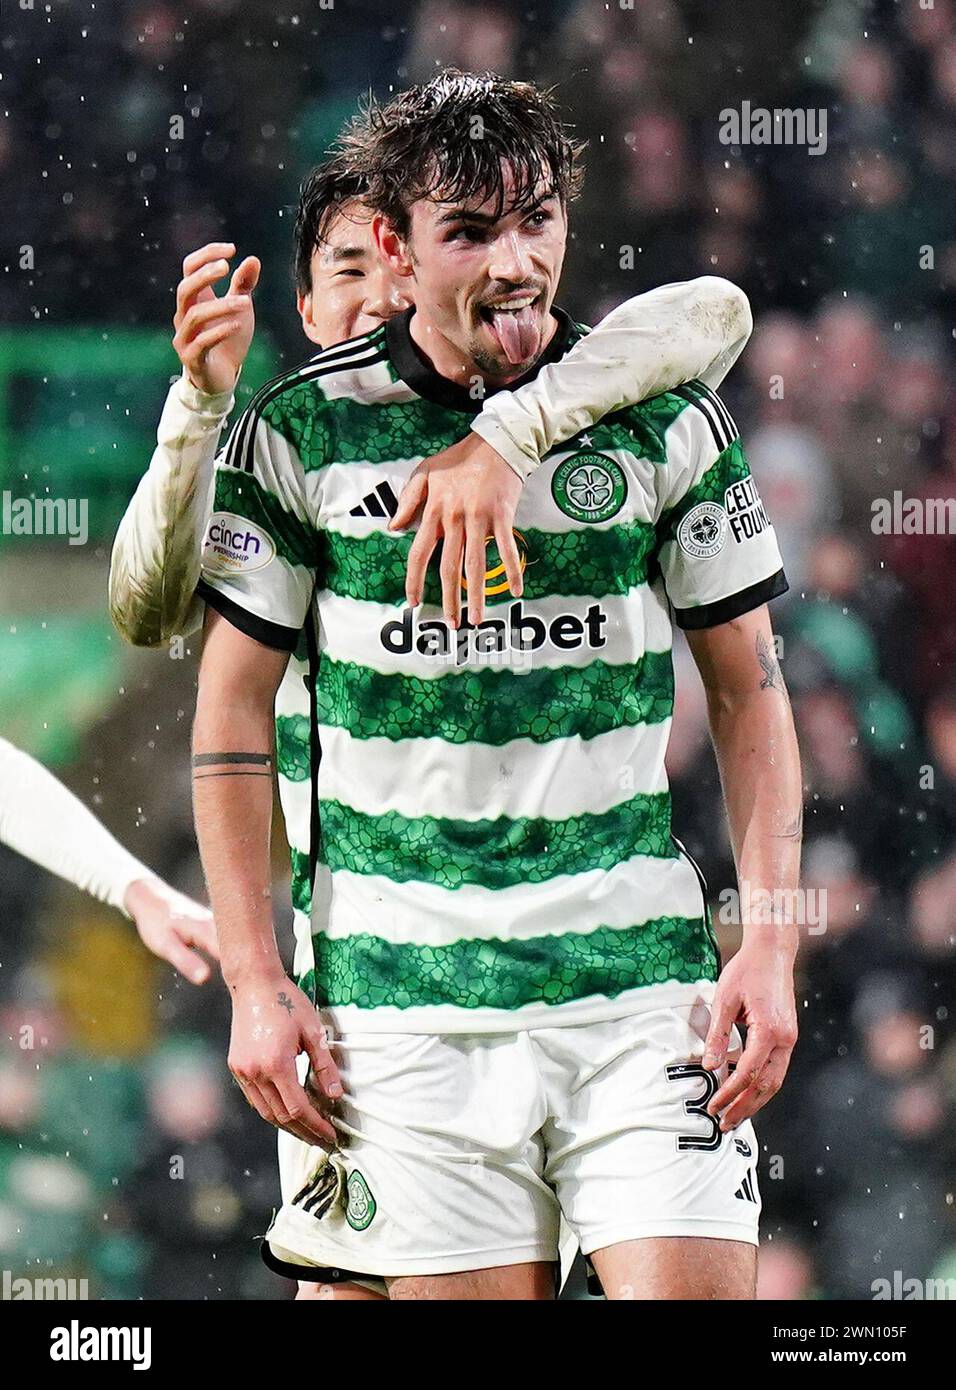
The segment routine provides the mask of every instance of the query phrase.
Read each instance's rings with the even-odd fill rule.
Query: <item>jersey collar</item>
[[[386,323],[386,339],[390,359],[400,378],[418,395],[441,406],[474,416],[480,411],[482,402],[476,399],[466,387],[444,378],[433,369],[411,336],[410,321],[415,311],[414,306]],[[569,348],[577,335],[574,325],[566,312],[552,304],[551,312],[557,323],[557,328],[546,350],[531,369],[521,377],[499,389],[513,391],[534,378],[542,366],[559,359]]]

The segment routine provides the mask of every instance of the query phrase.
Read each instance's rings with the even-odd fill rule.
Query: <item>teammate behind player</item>
[[[418,467],[403,495],[394,522],[411,519],[423,499],[426,518],[410,551],[406,590],[419,588],[429,552],[424,543],[445,531],[444,517],[464,500],[469,504],[467,533],[482,525],[471,502],[500,476],[503,456],[521,484],[552,445],[618,407],[700,374],[716,386],[742,349],[752,326],[745,296],[725,280],[707,277],[645,293],[621,305],[561,361],[545,368],[538,379],[489,403],[464,441]],[[252,294],[261,268],[256,257],[247,257],[233,274],[228,295],[216,301],[211,286],[227,274],[233,243],[214,243],[187,257],[177,295],[174,342],[185,370],[170,391],[153,459],[121,523],[113,553],[109,590],[114,621],[127,640],[147,646],[194,629],[202,604],[193,599],[206,512],[201,508],[223,419],[233,404],[228,385],[236,380],[252,337]],[[308,336],[318,343],[367,329],[404,304],[401,285],[377,254],[358,176],[336,160],[314,169],[303,184],[296,221],[295,271],[298,309]],[[309,665],[292,656],[276,700],[279,744],[295,751],[280,761],[279,785],[298,879],[310,862],[308,849],[295,849],[302,817],[295,812],[302,790],[297,770],[308,765],[310,750],[305,693]],[[279,1134],[283,1193],[289,1196],[285,1157],[289,1135]],[[484,596],[482,584],[470,594],[469,612],[480,614]],[[300,1283],[300,1296],[317,1296],[318,1287]],[[349,1286],[339,1283],[334,1296],[351,1296]],[[309,940],[308,925],[299,923],[299,936]],[[426,526],[431,511],[438,523]]]
[[[780,1085],[794,1041],[793,924],[746,922],[743,946],[721,977],[696,871],[671,836],[664,758],[672,700],[670,609],[686,631],[707,689],[739,877],[759,889],[796,885],[801,784],[791,713],[774,659],[766,601],[786,588],[776,544],[726,408],[701,385],[620,413],[547,459],[523,490],[515,523],[527,561],[523,599],[496,593],[490,621],[457,633],[432,608],[400,611],[404,549],[363,499],[385,483],[400,489],[419,457],[465,436],[474,414],[471,378],[506,387],[568,350],[576,330],[552,303],[564,255],[567,207],[576,185],[575,151],[543,95],[528,85],[450,73],[396,98],[364,132],[379,247],[397,274],[415,278],[415,309],[341,351],[320,356],[257,399],[237,427],[217,473],[216,514],[242,527],[243,545],[210,552],[201,591],[209,606],[195,729],[197,827],[234,1006],[231,1064],[264,1117],[349,1143],[327,1158],[303,1151],[303,1186],[269,1230],[271,1248],[301,1263],[381,1274],[394,1297],[547,1297],[559,1214],[563,1211],[611,1297],[752,1297],[758,1208],[752,1115]],[[341,1078],[309,1002],[283,975],[267,900],[270,724],[274,691],[304,621],[323,639],[309,686],[324,753],[311,804],[322,830],[312,897],[314,965],[300,980],[336,1030]],[[292,1057],[307,1050],[317,1088],[341,1104],[335,1129],[293,1090]],[[735,1019],[748,1023],[747,1047],[732,1079],[723,1065]],[[706,1000],[712,1016],[702,1059],[699,1015]],[[461,138],[479,120],[489,139]],[[241,777],[207,778],[219,763]]]
[[[485,539],[499,533],[505,574],[514,592],[521,593],[521,568],[510,527],[522,486],[549,449],[617,409],[697,376],[716,388],[744,348],[753,326],[745,294],[723,278],[707,276],[645,292],[621,304],[560,364],[552,364],[530,388],[489,399],[463,440],[417,467],[398,501],[378,499],[395,513],[389,529],[405,528],[422,511],[420,528],[408,555],[408,602],[418,603],[425,568],[439,538],[443,538],[445,615],[457,622],[466,552],[471,570],[470,615],[474,622],[482,618]],[[253,294],[262,269],[258,257],[247,255],[230,275],[234,243],[209,243],[186,257],[177,290],[173,343],[184,369],[170,389],[159,426],[156,451],[118,528],[112,553],[109,583],[110,614],[117,629],[133,645],[155,647],[199,629],[204,604],[194,595],[200,574],[200,543],[208,520],[215,453],[254,330]],[[346,160],[332,158],[314,169],[302,185],[296,219],[295,281],[297,309],[307,338],[326,348],[375,328],[411,302],[414,287],[408,277],[398,277],[379,256],[371,232],[371,211],[362,201],[365,177]],[[213,287],[229,275],[228,291],[218,297]]]

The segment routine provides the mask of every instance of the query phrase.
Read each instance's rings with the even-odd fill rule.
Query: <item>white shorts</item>
[[[722,1077],[704,1071],[700,1062],[712,986],[692,989],[697,1001],[595,1023],[490,1035],[347,1034],[332,1044],[347,1093],[337,1108],[342,1143],[331,1156],[280,1131],[280,1164],[283,1204],[267,1232],[266,1262],[290,1275],[316,1280],[457,1272],[515,1263],[558,1261],[561,1215],[584,1254],[627,1240],[659,1236],[697,1236],[756,1243],[760,1201],[756,1177],[757,1145],[750,1121],[724,1136],[704,1110]],[[565,1240],[560,1259],[567,1266],[570,1251]]]

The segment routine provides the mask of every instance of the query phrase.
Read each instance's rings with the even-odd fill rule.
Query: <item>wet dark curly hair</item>
[[[311,260],[314,250],[323,243],[333,220],[344,204],[356,199],[365,200],[367,191],[366,176],[343,154],[337,154],[312,169],[301,183],[294,227],[294,257],[293,272],[297,290],[304,295],[311,291]]]
[[[542,179],[565,206],[578,195],[583,178],[583,144],[575,140],[559,116],[552,93],[528,83],[506,80],[491,73],[471,74],[449,68],[428,82],[401,92],[384,104],[371,100],[350,125],[338,144],[339,157],[366,177],[366,201],[390,220],[402,236],[408,234],[410,205],[424,197],[459,203],[494,198],[495,216],[501,216],[506,208],[525,209],[536,203]]]

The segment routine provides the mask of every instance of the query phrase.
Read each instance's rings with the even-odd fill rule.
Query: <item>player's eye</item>
[[[547,209],[539,209],[529,215],[525,223],[533,229],[538,229],[550,223],[553,219],[553,213]]]
[[[336,272],[335,278],[345,277],[358,278],[364,278],[365,272],[357,268],[346,268]]]
[[[480,244],[485,238],[486,233],[484,228],[476,224],[462,224],[456,228],[453,228],[447,240],[463,240],[473,244]]]

